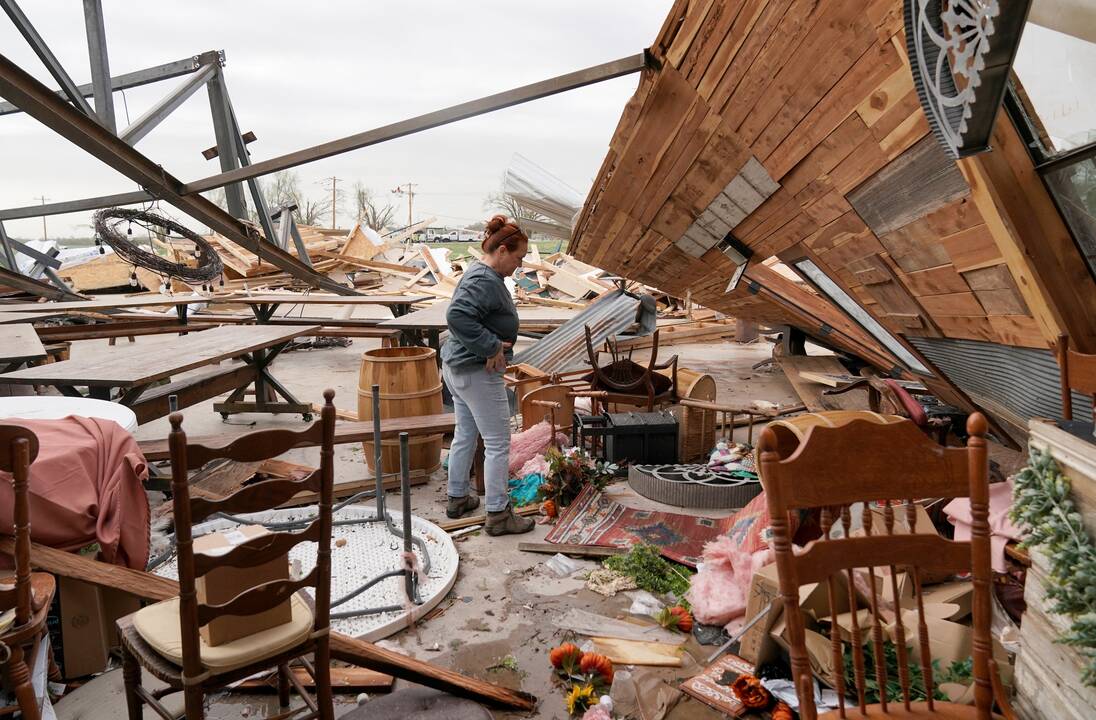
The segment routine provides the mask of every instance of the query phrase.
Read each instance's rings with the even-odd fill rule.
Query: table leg
[[[255,397],[253,402],[243,401],[248,386],[239,387],[223,402],[214,404],[214,410],[227,418],[228,414],[246,412],[287,413],[300,413],[306,421],[312,419],[312,405],[300,402],[286,387],[270,374],[269,367],[273,361],[291,342],[287,341],[267,348],[258,350],[243,358],[246,363],[254,368],[256,372],[254,381]],[[277,400],[280,395],[283,401]]]
[[[431,348],[435,350],[435,354],[436,362],[439,368],[442,366],[442,362],[440,340],[441,331],[437,329],[432,329],[428,331],[428,341]]]
[[[112,389],[113,388],[101,386],[89,386],[88,393],[88,397],[101,400],[111,401]]]

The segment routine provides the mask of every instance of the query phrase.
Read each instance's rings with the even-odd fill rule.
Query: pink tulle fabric
[[[598,704],[591,707],[586,710],[582,717],[582,720],[612,720],[612,717],[609,711],[605,705]]]
[[[511,477],[522,477],[525,473],[519,473],[523,466],[538,455],[542,455],[549,445],[552,437],[552,429],[548,421],[543,421],[524,431],[511,435],[511,441],[509,463],[509,473]],[[567,439],[561,434],[556,434],[559,442],[566,443]]]
[[[753,573],[773,560],[772,550],[766,549],[760,550],[752,554],[743,551],[735,540],[728,536],[722,536],[706,544],[703,551],[703,563],[700,571],[693,579],[686,597],[692,606],[695,619],[703,624],[726,625],[745,614],[750,585]]]
[[[532,474],[540,475],[546,477],[549,470],[549,465],[546,458],[543,454],[538,454],[525,463],[518,472],[517,477],[525,477]]]

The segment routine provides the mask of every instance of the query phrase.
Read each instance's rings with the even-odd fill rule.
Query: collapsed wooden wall
[[[791,322],[816,333],[823,322],[837,329],[831,340],[881,365],[886,352],[831,305],[788,282],[779,285],[758,261],[775,255],[788,262],[808,256],[894,334],[979,340],[1042,349],[1064,329],[1088,342],[1096,338],[1090,307],[1096,291],[1080,258],[1069,255],[1069,238],[1007,117],[999,120],[993,156],[956,163],[946,158],[929,131],[907,65],[899,0],[678,0],[650,51],[661,67],[647,71],[624,112],[575,231],[570,252],[590,263],[677,294],[689,289],[695,301],[739,317],[766,322]],[[735,265],[715,246],[728,230],[756,253],[737,291],[724,292]]]

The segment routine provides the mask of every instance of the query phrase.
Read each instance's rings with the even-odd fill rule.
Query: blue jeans
[[[497,512],[505,509],[509,501],[507,490],[510,443],[510,407],[502,373],[489,372],[483,367],[472,370],[452,371],[447,364],[443,369],[443,378],[453,397],[456,425],[448,459],[448,481],[447,494],[451,497],[464,497],[470,493],[470,476],[477,444],[477,437],[482,435],[485,448],[484,470],[487,512]]]

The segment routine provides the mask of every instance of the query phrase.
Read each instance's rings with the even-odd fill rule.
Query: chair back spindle
[[[760,470],[772,519],[773,542],[785,615],[793,678],[800,701],[800,715],[807,720],[817,718],[804,619],[799,609],[799,586],[825,581],[830,612],[830,647],[839,699],[838,716],[847,717],[846,697],[855,698],[861,714],[887,716],[900,705],[908,713],[914,704],[911,649],[920,668],[926,699],[920,702],[930,714],[944,707],[932,698],[936,687],[922,584],[924,574],[971,572],[973,580],[972,644],[977,718],[992,718],[990,607],[990,561],[988,511],[987,421],[976,413],[969,418],[967,447],[941,447],[909,421],[881,425],[860,419],[839,427],[814,426],[795,450],[782,457],[776,434],[766,427],[759,441]],[[916,497],[970,497],[973,535],[970,542],[951,541],[917,527]],[[801,510],[818,512],[822,536],[802,552],[792,552],[788,516]],[[840,582],[846,583],[851,678],[845,678],[845,647],[838,621]],[[898,677],[888,677],[887,654],[888,634],[894,639]],[[913,602],[903,598],[902,572],[912,584]],[[869,704],[868,687],[873,679],[876,698]],[[858,610],[860,595],[866,596],[868,608]],[[871,648],[874,662],[867,663],[865,644]],[[907,528],[896,527],[900,516]],[[860,525],[853,522],[859,508]]]
[[[29,429],[18,425],[0,424],[0,470],[11,474],[13,495],[13,521],[15,580],[14,587],[0,590],[0,610],[16,608],[15,625],[21,626],[30,621],[32,611],[31,566],[30,560],[31,528],[29,501],[29,478],[30,466],[37,457],[39,446],[37,436]]]

